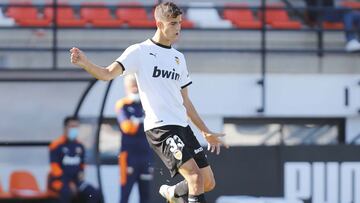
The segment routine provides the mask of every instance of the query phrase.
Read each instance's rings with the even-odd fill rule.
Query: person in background
[[[312,9],[308,9],[307,13],[309,21],[314,25],[318,20],[327,22],[342,22],[344,25],[346,44],[344,49],[348,52],[355,52],[360,51],[359,33],[360,29],[360,11],[356,11],[350,8],[344,7],[342,0],[305,0],[307,7],[314,7]],[[317,7],[323,7],[324,11],[314,9]]]
[[[48,181],[48,189],[58,195],[60,203],[69,203],[76,197],[77,197],[87,203],[100,203],[102,198],[100,191],[84,181],[84,169],[85,165],[84,162],[85,148],[77,139],[79,132],[79,122],[77,118],[69,117],[64,120],[64,134],[52,142],[49,147],[50,153],[50,172]]]
[[[152,155],[152,151],[147,141],[143,124],[144,112],[140,100],[138,89],[134,75],[129,75],[124,78],[124,84],[126,95],[126,97],[121,99],[116,102],[115,109],[120,130],[122,135],[121,144],[121,151],[119,156],[120,178],[121,196],[120,203],[128,203],[130,193],[133,187],[134,183],[138,183],[140,200],[140,203],[150,203],[150,182],[153,178],[152,171],[153,171],[152,164],[153,159]]]

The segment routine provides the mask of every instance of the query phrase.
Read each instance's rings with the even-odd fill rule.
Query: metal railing
[[[178,49],[183,52],[219,52],[260,53],[262,56],[262,66],[266,66],[266,53],[292,53],[296,54],[301,53],[315,53],[320,57],[324,55],[324,53],[333,53],[340,54],[347,53],[342,49],[334,49],[324,48],[324,32],[344,32],[347,30],[341,29],[334,30],[332,29],[324,29],[322,25],[323,20],[319,17],[314,27],[310,27],[306,25],[306,20],[302,14],[306,11],[313,11],[321,13],[332,8],[322,7],[297,7],[293,6],[286,0],[284,0],[285,6],[283,7],[266,7],[266,0],[261,0],[261,7],[247,6],[234,6],[230,7],[224,6],[214,6],[213,8],[222,11],[224,8],[229,9],[248,9],[264,13],[269,9],[279,9],[293,12],[300,20],[303,26],[301,29],[279,29],[269,28],[266,24],[266,15],[261,15],[259,19],[262,25],[260,29],[244,29],[238,28],[220,29],[196,28],[184,29],[188,31],[222,31],[257,31],[261,32],[260,48],[255,48],[251,49],[245,48],[218,49],[214,48],[192,48]],[[108,28],[86,27],[60,27],[56,26],[58,20],[57,17],[58,8],[64,7],[69,5],[65,5],[57,4],[57,0],[53,0],[53,4],[44,5],[40,4],[30,5],[15,4],[10,7],[28,7],[30,6],[43,9],[48,7],[52,7],[54,12],[53,14],[52,25],[45,27],[22,27],[18,26],[8,27],[0,27],[0,30],[8,30],[39,29],[50,30],[52,33],[52,39],[51,46],[46,48],[24,47],[6,47],[0,46],[0,51],[5,52],[18,52],[22,51],[29,52],[52,52],[52,66],[48,67],[54,70],[59,69],[57,59],[58,61],[58,54],[64,52],[68,52],[68,47],[61,47],[58,43],[58,34],[59,30],[101,30],[105,29],[110,30],[131,30],[129,29],[139,30],[150,29],[148,28],[138,28],[120,27]],[[269,48],[267,46],[268,39],[267,32],[279,31],[312,32],[317,33],[317,47],[313,49]],[[91,52],[102,51],[100,52],[122,51],[127,47],[115,48],[107,48],[89,47],[84,49],[84,51]],[[120,6],[109,5],[104,6],[112,11],[120,7],[123,8],[130,8],[139,7],[136,5],[124,5]],[[95,8],[104,7],[100,5],[71,5],[71,7],[77,10],[86,7]],[[153,9],[153,5],[145,5],[141,6],[149,11]],[[10,5],[8,4],[0,4],[0,7],[7,9]],[[181,7],[185,10],[190,9],[189,5]],[[205,8],[193,6],[191,8]]]

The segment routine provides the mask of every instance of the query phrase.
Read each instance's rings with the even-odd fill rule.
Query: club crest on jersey
[[[178,57],[176,55],[175,57],[175,61],[179,66],[180,62],[180,61]]]
[[[178,149],[174,151],[173,154],[175,158],[175,159],[180,160],[182,160],[182,156],[183,156],[182,152]]]
[[[67,147],[63,147],[62,150],[63,153],[66,154],[70,151],[69,150]]]
[[[82,148],[80,147],[76,147],[76,152],[77,154],[81,154],[82,152]]]
[[[181,75],[174,70],[176,69],[169,70],[165,70],[159,69],[156,65],[154,68],[152,77],[156,78],[160,77],[169,79],[174,80],[179,80],[180,76]]]

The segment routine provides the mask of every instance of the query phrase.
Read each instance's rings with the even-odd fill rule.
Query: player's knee
[[[188,177],[188,180],[187,181],[193,185],[201,185],[205,182],[203,182],[203,178],[201,174],[199,169],[194,168],[191,172]]]
[[[214,189],[216,185],[216,182],[214,178],[213,177],[208,179],[205,181],[204,189],[206,193],[207,192],[208,192]]]

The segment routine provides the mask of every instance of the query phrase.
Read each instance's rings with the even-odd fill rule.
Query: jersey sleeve
[[[63,174],[63,170],[61,166],[61,152],[59,147],[54,148],[50,149],[50,174],[53,176],[51,177],[60,178]]]
[[[117,112],[117,119],[119,123],[121,123],[127,120],[129,120],[131,115],[123,108],[120,108]]]
[[[139,45],[135,44],[136,45],[132,45],[126,49],[118,59],[116,59],[116,62],[120,63],[124,69],[124,75],[128,74],[135,73],[137,72],[140,66],[140,49]]]
[[[181,89],[182,89],[190,85],[191,83],[192,85],[192,81],[191,79],[187,68],[186,61],[184,57],[182,57],[183,59],[183,67],[180,78],[180,83]]]
[[[125,110],[124,105],[121,105],[122,101],[118,102],[117,103],[116,107],[117,121],[118,121],[121,132],[130,135],[135,135],[137,132],[139,128],[139,124],[132,121],[132,113],[129,112]],[[120,103],[120,105],[118,104]]]
[[[119,123],[123,122],[125,120],[129,120],[131,115],[126,111],[125,112],[124,106],[126,102],[123,98],[122,100],[118,100],[116,103],[115,107],[115,111],[117,116],[117,119]]]

